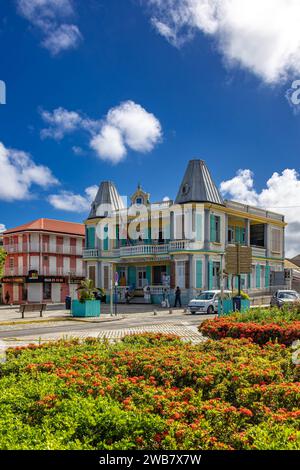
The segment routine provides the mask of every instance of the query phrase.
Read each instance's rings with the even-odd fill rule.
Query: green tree
[[[0,248],[0,277],[4,276],[3,275],[5,261],[7,254],[3,248]]]

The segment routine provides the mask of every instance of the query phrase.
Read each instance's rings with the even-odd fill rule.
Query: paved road
[[[212,315],[203,315],[173,314],[160,313],[157,315],[140,315],[142,316],[131,315],[114,322],[95,323],[83,322],[68,322],[68,325],[53,325],[49,324],[45,325],[35,325],[32,327],[29,325],[24,325],[5,330],[0,330],[0,338],[16,338],[33,337],[38,338],[44,335],[68,334],[69,336],[73,332],[95,332],[123,330],[141,328],[144,330],[147,328],[158,327],[164,325],[169,325],[169,327],[196,327],[205,319],[215,317]]]

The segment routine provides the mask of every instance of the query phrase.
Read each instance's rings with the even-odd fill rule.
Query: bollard
[[[158,311],[154,310],[153,315],[156,316],[157,316],[157,312]]]

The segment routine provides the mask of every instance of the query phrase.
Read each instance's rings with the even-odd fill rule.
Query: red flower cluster
[[[200,325],[199,330],[203,335],[216,340],[228,337],[235,338],[247,338],[252,340],[256,343],[262,345],[268,343],[269,341],[276,342],[286,345],[291,345],[296,340],[300,339],[300,321],[296,321],[284,324],[271,323],[240,322],[236,321],[230,317],[227,318],[218,318],[211,320],[206,320]]]

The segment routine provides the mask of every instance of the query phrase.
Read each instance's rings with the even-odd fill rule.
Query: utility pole
[[[224,255],[223,253],[221,254],[220,273],[221,274],[220,279],[221,294],[220,303],[220,308],[218,308],[218,315],[219,317],[223,315],[224,313],[224,269],[223,271],[224,265]]]
[[[241,248],[239,242],[237,245],[237,266],[238,284],[238,295],[240,298],[241,294],[241,258]]]
[[[110,282],[110,315],[113,316],[113,281],[111,277]]]

